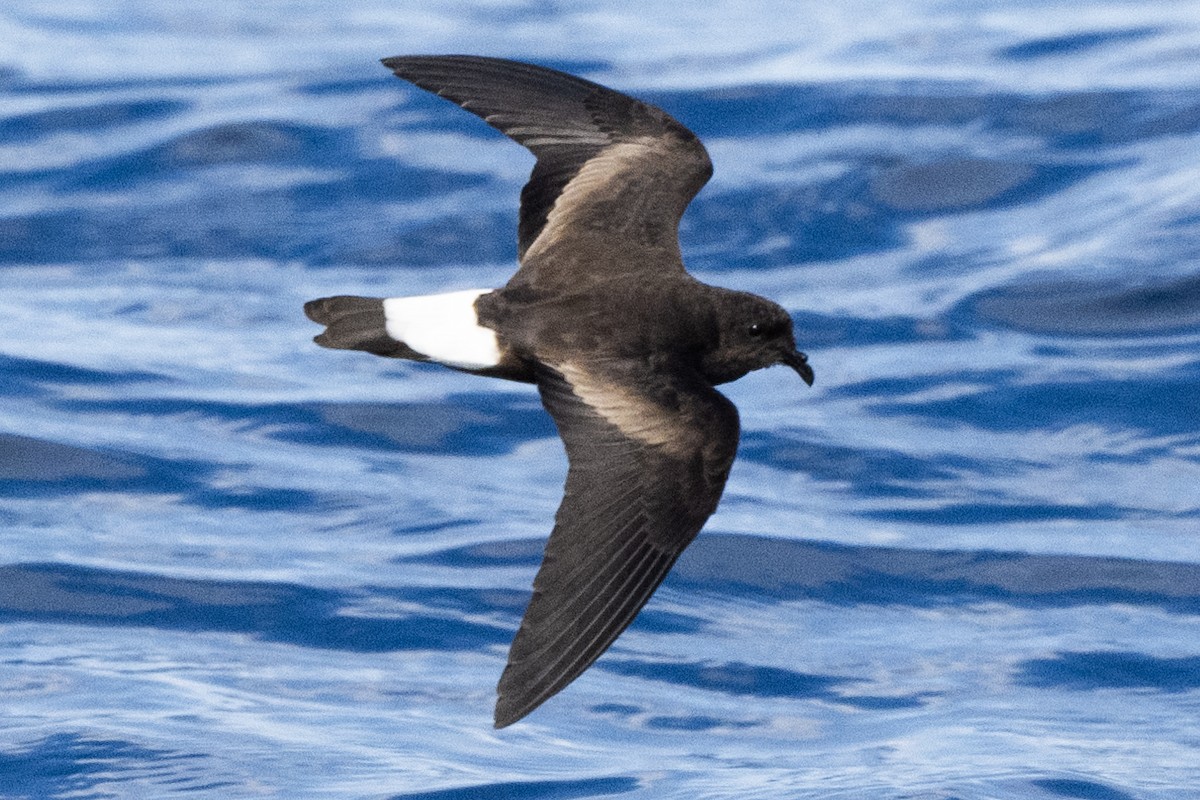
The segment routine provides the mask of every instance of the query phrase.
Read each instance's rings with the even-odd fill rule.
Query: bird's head
[[[751,371],[779,364],[783,364],[793,368],[808,385],[813,385],[814,373],[805,354],[797,349],[790,315],[780,305],[750,293],[723,291],[716,301],[716,311],[719,322],[719,340],[716,347],[704,355],[703,371],[714,384],[734,380]]]

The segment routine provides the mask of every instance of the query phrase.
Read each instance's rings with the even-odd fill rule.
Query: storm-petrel
[[[684,270],[677,227],[687,205],[713,173],[707,151],[693,133],[660,109],[576,76],[525,63],[477,56],[403,56],[382,60],[398,76],[452,101],[533,152],[537,161],[521,194],[518,234],[519,268],[503,288],[385,299],[339,296],[307,302],[306,315],[328,329],[314,339],[321,346],[441,364],[460,371],[535,384],[564,442],[569,464],[563,496],[525,614],[499,683],[494,722],[499,729],[521,719],[584,672],[628,626],[718,505],[739,441],[739,419],[734,405],[713,387],[758,369],[785,363],[811,386],[814,372],[795,344],[791,319],[782,307],[760,296],[702,284]]]

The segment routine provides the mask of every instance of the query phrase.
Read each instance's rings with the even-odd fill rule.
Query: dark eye
[[[752,338],[760,338],[767,333],[767,326],[761,323],[752,323],[748,326],[747,331],[748,335]]]

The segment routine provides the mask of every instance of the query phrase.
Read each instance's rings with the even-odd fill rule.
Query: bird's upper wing
[[[564,233],[601,235],[608,242],[678,252],[678,223],[684,209],[710,176],[713,168],[704,147],[693,133],[660,109],[584,79],[542,67],[500,59],[471,56],[401,56],[382,60],[396,75],[460,105],[533,152],[538,160],[522,193],[518,239],[519,255],[524,265],[535,252],[552,246]],[[677,262],[656,260],[655,267]]]
[[[538,383],[543,403],[559,428],[570,461],[565,491],[524,618],[510,650],[508,663],[499,683],[495,722],[500,728],[520,719],[583,673],[631,622],[717,506],[738,445],[738,414],[731,402],[697,376],[652,370],[645,362],[615,362],[560,363],[539,368]]]

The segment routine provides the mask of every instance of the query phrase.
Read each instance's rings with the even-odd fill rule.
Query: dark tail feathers
[[[360,350],[383,356],[423,361],[429,360],[405,344],[390,337],[386,330],[386,320],[382,299],[351,296],[336,296],[309,301],[304,307],[305,313],[313,321],[327,326],[326,331],[313,338],[314,342],[326,348]]]

